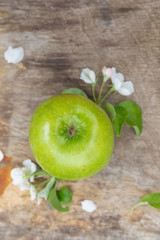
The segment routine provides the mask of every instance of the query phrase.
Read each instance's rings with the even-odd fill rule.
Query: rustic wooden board
[[[91,0],[83,0],[79,1],[73,0],[34,0],[0,0],[0,149],[4,151],[7,156],[13,157],[12,165],[21,166],[22,160],[29,158],[33,159],[28,142],[28,127],[33,110],[44,100],[56,94],[69,87],[80,87],[91,96],[91,88],[78,78],[83,67],[91,67],[100,77],[102,65],[114,66],[125,75],[125,78],[134,82],[135,93],[127,98],[138,102],[143,110],[144,127],[142,135],[138,138],[134,136],[132,129],[124,126],[122,136],[115,141],[115,149],[111,161],[105,169],[96,175],[89,179],[76,182],[65,182],[64,185],[69,185],[74,193],[73,202],[69,213],[59,213],[48,208],[44,201],[39,207],[35,202],[31,202],[26,192],[20,192],[18,188],[10,184],[0,199],[0,239],[7,240],[63,240],[79,240],[83,239],[90,240],[160,240],[160,211],[146,206],[137,208],[133,214],[129,213],[131,206],[137,202],[143,195],[147,193],[160,191],[160,153],[159,149],[160,137],[160,109],[159,104],[160,100],[159,69],[159,29],[160,25],[158,9],[160,5],[159,0]],[[15,46],[23,46],[25,50],[25,56],[23,62],[16,65],[7,64],[2,55],[9,45]],[[97,211],[91,214],[81,211],[80,201],[84,199],[92,199],[97,205]],[[117,103],[125,98],[115,93],[110,99],[112,103]]]

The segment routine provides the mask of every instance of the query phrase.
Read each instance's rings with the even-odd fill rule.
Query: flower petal
[[[30,178],[30,182],[34,182],[34,176],[31,176]]]
[[[24,56],[24,49],[22,47],[14,48],[11,46],[10,45],[6,51],[5,50],[4,56],[5,60],[9,63],[13,63],[16,64],[20,62],[23,58]]]
[[[116,69],[114,68],[112,68],[112,73],[111,80],[113,84],[116,91],[118,91],[122,86],[123,80],[124,82],[124,77],[122,73],[116,73]]]
[[[96,210],[96,204],[90,200],[83,200],[85,201],[81,201],[82,209],[87,212],[91,213]]]
[[[23,181],[23,177],[24,173],[23,169],[19,168],[15,168],[13,169],[12,169],[11,173],[11,177],[13,181],[12,184],[15,185],[20,185]]]
[[[37,169],[37,167],[35,163],[34,163],[29,159],[23,161],[23,165],[24,165],[26,169],[30,170],[30,173],[34,173]]]
[[[0,151],[0,161],[2,161],[4,157],[4,155],[2,151]]]
[[[96,77],[94,71],[90,71],[89,73],[89,77],[93,84],[94,82],[95,84]]]
[[[80,77],[80,79],[87,83],[91,84],[95,83],[96,79],[96,75],[95,75],[94,71],[93,71],[88,68],[86,68],[82,70]]]
[[[37,192],[34,186],[32,185],[31,184],[30,191],[31,199],[32,201],[36,199]]]
[[[127,96],[131,95],[134,91],[134,87],[132,82],[130,81],[125,81],[127,82],[123,82],[122,87],[117,91],[122,95]]]
[[[23,168],[16,168],[12,169],[11,174],[11,178],[13,179],[12,184],[20,187],[21,190],[28,190],[30,189],[30,185],[32,184],[29,183],[27,178],[25,178],[25,172],[26,168],[25,167]]]
[[[31,185],[29,181],[28,183],[28,179],[23,179],[23,181],[19,186],[21,191],[22,190],[30,190]]]
[[[116,78],[112,77],[112,82],[114,86],[115,90],[117,90],[118,91],[121,87],[122,86],[122,82],[116,77],[114,77]]]
[[[116,68],[112,67],[111,69],[112,71],[112,75],[115,75],[116,73]]]
[[[118,73],[116,72],[116,68],[112,67],[111,69],[112,73],[111,77],[114,79],[117,78],[122,82],[124,81],[124,75],[122,73]]]
[[[40,205],[42,200],[42,198],[38,197],[37,198],[37,204]]]
[[[124,75],[121,73],[117,73],[116,76],[122,83],[124,80]]]
[[[106,68],[105,65],[102,69],[103,77],[103,81],[106,82],[112,75],[112,69],[110,68]]]

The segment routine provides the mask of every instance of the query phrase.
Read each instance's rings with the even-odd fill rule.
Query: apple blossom
[[[29,174],[30,174],[34,173],[37,169],[37,167],[35,163],[34,163],[29,159],[23,161],[23,165],[24,165],[26,169],[26,173]],[[34,176],[31,176],[30,179],[31,182],[34,182]]]
[[[0,149],[0,161],[2,161],[4,157],[4,155],[2,151]]]
[[[31,199],[32,201],[36,199],[37,199],[37,205],[41,205],[40,204],[42,200],[42,197],[39,196],[37,192],[35,187],[32,185],[31,185],[30,189],[30,193]]]
[[[31,184],[29,183],[27,177],[26,179],[25,174],[26,168],[24,167],[22,168],[16,168],[12,169],[11,173],[11,177],[13,181],[12,182],[13,185],[19,186],[21,190],[30,190],[30,188]]]
[[[103,77],[103,82],[106,82],[112,75],[112,69],[110,68],[106,68],[105,65],[102,69]]]
[[[85,201],[81,201],[82,209],[87,212],[91,213],[96,210],[96,204],[90,200],[83,200]]]
[[[80,79],[89,84],[94,84],[96,81],[96,76],[94,72],[95,71],[93,71],[88,68],[86,68],[82,70],[80,77]]]
[[[132,82],[130,81],[128,81],[124,82],[124,77],[122,73],[117,73],[115,68],[112,68],[112,74],[111,79],[115,90],[119,92],[122,95],[127,96],[131,95],[134,91],[134,87]]]
[[[24,55],[24,51],[23,47],[20,47],[14,48],[11,46],[10,45],[6,51],[5,50],[4,56],[5,60],[9,63],[12,63],[16,64],[18,63],[23,59]]]
[[[37,168],[35,163],[34,163],[29,159],[25,160],[23,162],[24,167],[22,168],[16,168],[12,169],[11,173],[11,177],[13,181],[12,182],[13,185],[15,185],[19,186],[21,190],[30,190],[31,185],[26,176],[27,175],[31,174],[35,172]],[[30,179],[31,182],[35,181],[34,180],[34,176],[31,176]]]
[[[32,184],[30,187],[30,191],[31,199],[32,201],[36,199],[37,193],[37,192],[34,186]]]
[[[40,205],[42,200],[42,198],[38,196],[37,199],[37,204]]]

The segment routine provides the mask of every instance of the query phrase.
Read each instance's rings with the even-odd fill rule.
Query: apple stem
[[[68,132],[69,137],[73,137],[77,132],[73,124],[69,127]]]

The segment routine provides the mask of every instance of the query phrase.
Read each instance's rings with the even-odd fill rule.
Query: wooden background
[[[32,202],[26,192],[22,192],[16,187],[10,184],[0,199],[0,239],[7,240],[79,240],[83,239],[90,240],[160,240],[160,211],[148,206],[138,207],[133,214],[128,213],[130,209],[144,194],[160,191],[160,113],[159,50],[159,29],[160,25],[159,12],[160,4],[159,0],[70,0],[0,0],[0,149],[8,156],[13,157],[12,166],[21,166],[23,159],[33,158],[28,141],[28,129],[31,116],[35,108],[44,100],[70,87],[79,87],[87,92],[91,97],[91,87],[79,79],[82,68],[88,67],[94,70],[98,76],[101,76],[101,68],[105,65],[109,67],[113,66],[125,75],[125,79],[133,81],[135,88],[135,93],[126,99],[136,101],[143,109],[144,128],[142,134],[138,139],[134,134],[132,129],[126,126],[122,130],[122,136],[115,140],[115,149],[111,160],[105,169],[96,175],[88,179],[75,182],[65,182],[64,185],[70,186],[74,195],[70,213],[59,213],[55,210],[50,210],[45,201],[38,207],[36,201]],[[23,62],[16,65],[7,63],[4,59],[3,54],[10,44],[14,47],[20,46],[24,47],[25,55]],[[89,198],[97,204],[97,211],[91,214],[82,211],[80,201]],[[116,93],[109,98],[111,103],[117,103],[127,98]]]

